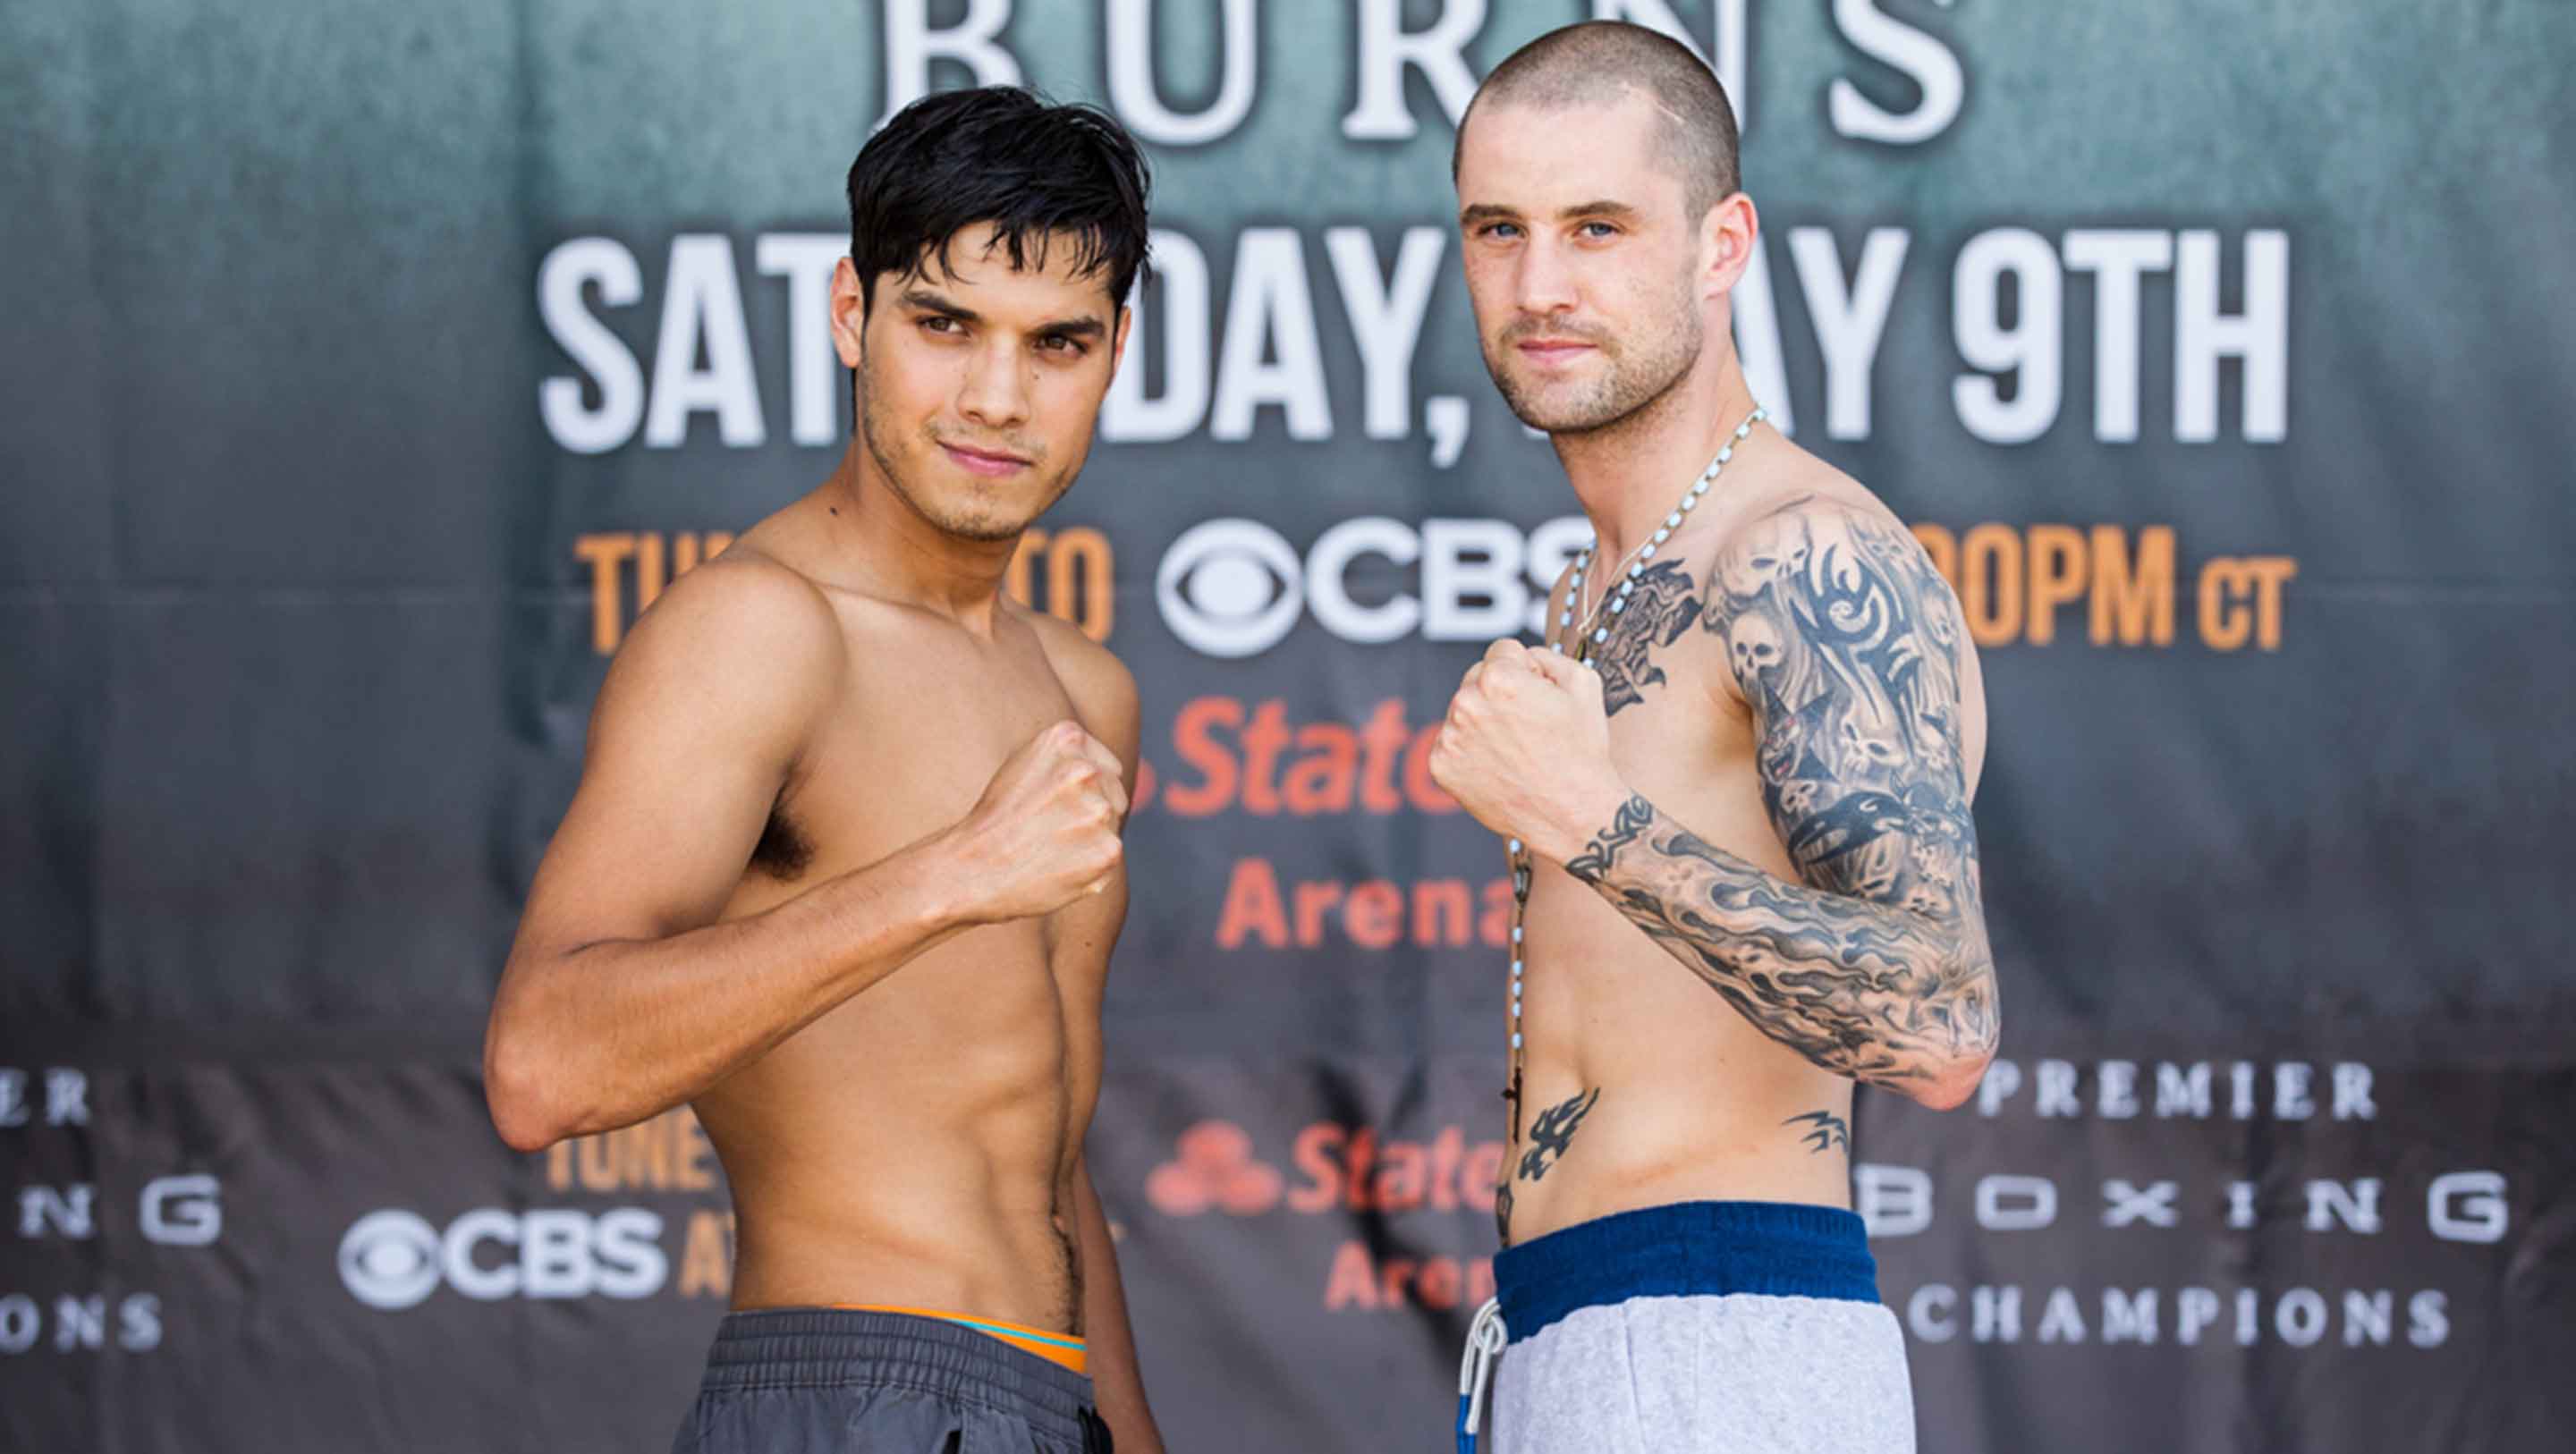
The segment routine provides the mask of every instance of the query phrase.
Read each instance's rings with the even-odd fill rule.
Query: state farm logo
[[[650,1296],[665,1285],[670,1263],[659,1243],[664,1219],[650,1210],[629,1207],[598,1213],[567,1209],[510,1210],[483,1207],[463,1213],[442,1231],[408,1209],[382,1209],[358,1218],[341,1239],[337,1260],[342,1282],[358,1301],[379,1310],[398,1311],[421,1304],[443,1283],[468,1298],[487,1302],[511,1298],[562,1299],[597,1295],[628,1300]]]
[[[1235,659],[1260,654],[1282,641],[1306,612],[1341,641],[1377,645],[1417,635],[1433,641],[1483,641],[1539,628],[1547,589],[1591,534],[1582,517],[1560,517],[1527,532],[1508,522],[1490,519],[1434,519],[1415,524],[1373,515],[1341,522],[1324,531],[1302,557],[1275,529],[1257,521],[1232,517],[1205,521],[1183,533],[1166,551],[1156,573],[1156,598],[1166,624],[1183,642],[1205,655]],[[1354,592],[1355,573],[1369,588]],[[1366,558],[1380,564],[1354,570]]]
[[[1251,1138],[1239,1127],[1220,1121],[1203,1121],[1184,1131],[1178,1139],[1176,1159],[1157,1168],[1146,1180],[1148,1201],[1159,1211],[1171,1216],[1194,1216],[1218,1206],[1236,1216],[1253,1216],[1270,1210],[1280,1199],[1284,1181],[1278,1171],[1253,1159]]]
[[[1165,1215],[1189,1218],[1217,1209],[1238,1217],[1258,1216],[1282,1206],[1296,1215],[1318,1215],[1336,1212],[1485,1211],[1490,1208],[1504,1153],[1500,1140],[1469,1141],[1460,1125],[1444,1125],[1428,1140],[1382,1137],[1374,1127],[1317,1121],[1297,1132],[1290,1151],[1297,1182],[1290,1186],[1280,1170],[1255,1157],[1251,1136],[1231,1122],[1208,1120],[1193,1124],[1177,1137],[1175,1158],[1149,1173],[1145,1189],[1149,1203]]]

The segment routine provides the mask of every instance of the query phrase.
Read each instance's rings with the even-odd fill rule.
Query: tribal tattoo
[[[1596,1087],[1543,1110],[1528,1132],[1534,1146],[1522,1157],[1517,1174],[1520,1179],[1539,1180],[1564,1156],[1581,1122],[1600,1098],[1600,1089]]]
[[[1677,642],[1699,618],[1702,605],[1691,580],[1678,561],[1664,561],[1642,570],[1633,591],[1608,623],[1609,635],[1590,654],[1602,682],[1606,716],[1641,701],[1644,688],[1666,682],[1666,672],[1650,663],[1651,651]]]
[[[1913,1094],[1952,1092],[1990,1056],[2000,1031],[1960,728],[1961,623],[1955,600],[1916,542],[1900,528],[1833,505],[1802,501],[1756,523],[1720,557],[1698,624],[1726,642],[1730,667],[1753,713],[1765,807],[1802,881],[1789,883],[1705,842],[1636,796],[1567,865],[1765,1033],[1835,1074]]]
[[[1838,1146],[1848,1149],[1849,1144],[1847,1123],[1827,1111],[1819,1110],[1787,1118],[1783,1125],[1805,1124],[1810,1128],[1801,1134],[1801,1139],[1814,1153],[1821,1153]]]

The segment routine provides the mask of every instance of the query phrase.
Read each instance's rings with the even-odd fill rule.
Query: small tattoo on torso
[[[1637,586],[1619,613],[1605,621],[1610,635],[1593,647],[1590,659],[1598,669],[1604,690],[1605,715],[1616,715],[1622,708],[1643,701],[1643,689],[1666,682],[1666,673],[1651,661],[1652,652],[1677,642],[1701,616],[1702,603],[1694,583],[1679,561],[1664,561],[1647,568],[1637,579]]]
[[[1529,1131],[1532,1148],[1522,1156],[1517,1175],[1521,1178],[1539,1180],[1563,1157],[1581,1123],[1601,1094],[1597,1087],[1541,1111]]]
[[[1819,1110],[1787,1118],[1782,1125],[1804,1125],[1809,1128],[1801,1133],[1801,1140],[1813,1153],[1822,1153],[1838,1146],[1847,1150],[1849,1145],[1847,1123],[1827,1111]]]

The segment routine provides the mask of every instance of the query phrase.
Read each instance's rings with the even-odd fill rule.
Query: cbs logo
[[[662,1289],[668,1274],[668,1258],[659,1244],[664,1219],[645,1208],[620,1208],[596,1214],[580,1210],[479,1208],[463,1213],[441,1231],[413,1211],[385,1208],[359,1218],[342,1237],[336,1262],[344,1285],[356,1300],[378,1310],[395,1311],[419,1305],[443,1283],[466,1297],[487,1302],[512,1298],[559,1299],[597,1295],[622,1299],[644,1298]]]
[[[1156,598],[1164,621],[1179,639],[1204,655],[1233,659],[1257,655],[1280,643],[1307,613],[1336,638],[1357,644],[1382,644],[1417,635],[1433,641],[1483,641],[1539,629],[1548,588],[1590,537],[1589,525],[1579,515],[1551,520],[1531,531],[1494,519],[1431,519],[1416,525],[1379,515],[1341,521],[1324,531],[1302,557],[1276,530],[1258,521],[1231,517],[1204,521],[1186,531],[1168,547],[1156,571]]]

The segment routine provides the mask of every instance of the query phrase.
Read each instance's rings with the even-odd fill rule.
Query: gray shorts
[[[998,1454],[1107,1454],[1111,1447],[1087,1377],[975,1331],[931,1317],[807,1307],[736,1312],[722,1320],[700,1390],[673,1446],[674,1454]]]
[[[1495,1265],[1501,1333],[1480,1448],[1506,1454],[1909,1454],[1916,1446],[1902,1330],[1876,1294],[1874,1266],[1858,1216],[1839,1209],[1778,1203],[1700,1202],[1653,1208],[1579,1224],[1501,1253]]]

